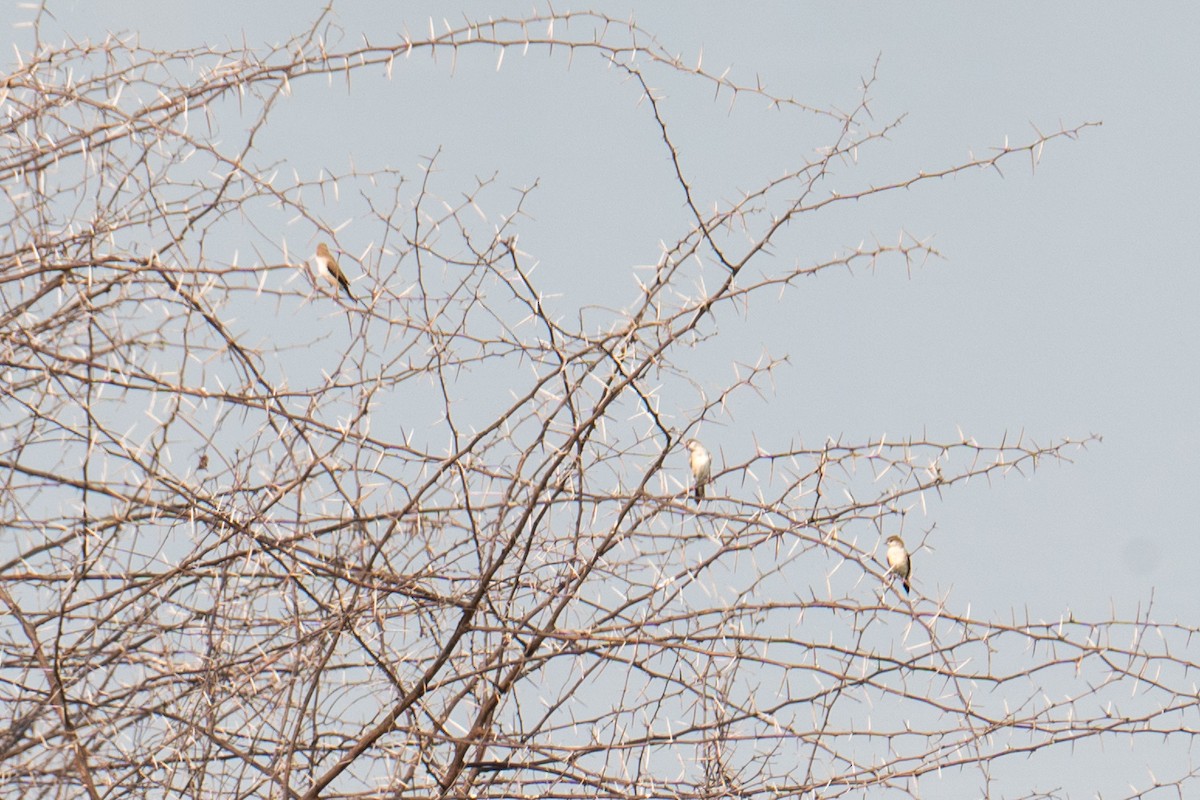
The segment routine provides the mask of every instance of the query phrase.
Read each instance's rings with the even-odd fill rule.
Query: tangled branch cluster
[[[761,262],[790,220],[822,207],[1039,152],[1067,129],[911,180],[840,196],[822,188],[827,169],[888,132],[866,125],[867,94],[851,113],[824,112],[681,62],[635,25],[582,13],[464,25],[335,52],[315,28],[276,50],[160,52],[128,39],[38,47],[2,81],[0,172],[0,390],[0,604],[0,795],[7,797],[819,797],[918,796],[923,779],[983,795],[1007,762],[1088,741],[1190,738],[1197,730],[1187,629],[1142,619],[1052,624],[971,618],[928,596],[906,601],[890,581],[877,544],[911,510],[961,483],[1066,457],[1084,442],[833,441],[807,449],[754,430],[755,452],[717,463],[708,501],[690,502],[681,443],[740,393],[763,391],[779,361],[756,364],[685,412],[661,388],[687,382],[680,354],[716,345],[722,316],[821,271],[884,259],[920,261],[933,251],[908,239],[786,269]],[[420,54],[481,50],[514,57],[532,48],[625,74],[642,94],[692,222],[623,307],[566,316],[545,297],[517,239],[528,191],[502,211],[491,179],[450,201],[431,160],[415,185],[393,170],[288,179],[255,148],[278,108],[315,79],[387,73]],[[664,73],[831,121],[839,132],[817,158],[711,212],[696,197],[651,78]],[[292,223],[339,243],[324,200],[357,192],[370,211],[356,223],[376,236],[351,305],[307,282],[277,232]],[[254,244],[250,266],[226,256],[231,237]],[[1195,769],[1154,782],[1195,787]],[[697,269],[720,280],[697,290]]]

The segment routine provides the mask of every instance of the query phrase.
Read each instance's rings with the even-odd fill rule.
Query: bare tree
[[[0,283],[2,353],[0,621],[0,794],[6,797],[815,797],[959,796],[1057,797],[1057,783],[1035,767],[1013,784],[1006,762],[1052,766],[1082,743],[1190,742],[1197,732],[1194,627],[1137,619],[1037,621],[975,619],[917,591],[908,600],[888,572],[882,540],[904,529],[912,551],[931,530],[903,524],[907,512],[973,478],[1030,470],[1087,443],[903,439],[794,445],[790,433],[745,427],[749,456],[715,456],[706,500],[693,501],[684,443],[738,395],[767,391],[783,356],[747,366],[692,407],[661,387],[687,385],[687,354],[718,352],[722,319],[807,277],[855,265],[919,263],[934,251],[908,238],[785,267],[763,257],[801,215],[956,173],[1036,160],[1047,143],[1076,137],[1087,123],[851,195],[830,192],[825,175],[889,132],[868,116],[869,79],[852,111],[823,110],[681,61],[637,25],[593,14],[556,13],[462,25],[337,50],[325,18],[276,50],[159,51],[128,37],[52,46],[40,37],[2,84]],[[548,51],[550,68],[614,69],[642,99],[691,226],[665,248],[621,308],[565,309],[546,297],[518,240],[530,187],[509,199],[498,179],[444,186],[433,155],[416,182],[394,169],[290,178],[254,146],[284,98],[312,82],[389,74],[408,57],[481,51],[507,58]],[[670,78],[823,120],[836,132],[816,157],[713,211],[697,198],[655,83]],[[338,222],[324,213],[332,195],[357,196],[376,244],[363,254],[340,249],[360,303],[305,278],[279,231],[288,223],[339,248]],[[1198,786],[1196,767],[1183,759],[1174,775],[1130,776],[1125,797],[1184,796]],[[222,255],[233,234],[255,248],[248,266]]]

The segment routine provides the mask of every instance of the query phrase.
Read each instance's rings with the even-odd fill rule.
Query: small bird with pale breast
[[[322,242],[318,244],[315,260],[318,274],[332,284],[336,292],[338,287],[344,290],[347,296],[352,300],[356,299],[350,290],[349,282],[326,244]]]
[[[694,496],[697,502],[703,499],[705,495],[705,487],[711,478],[711,465],[712,461],[710,453],[701,443],[694,439],[690,439],[685,442],[685,447],[690,451],[689,464],[694,482]]]
[[[900,578],[906,595],[910,593],[909,579],[911,572],[911,558],[901,538],[893,535],[887,539],[887,551],[886,556],[889,567],[889,571]]]

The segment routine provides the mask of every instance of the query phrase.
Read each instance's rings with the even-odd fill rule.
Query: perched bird
[[[349,282],[325,243],[318,243],[315,259],[318,274],[334,285],[336,293],[337,286],[344,290],[347,295],[352,300],[356,299],[350,290]]]
[[[893,573],[901,579],[904,590],[906,594],[910,593],[909,577],[911,573],[911,558],[901,538],[897,536],[892,536],[887,539],[887,551],[886,556],[889,567],[889,572]]]
[[[711,480],[711,456],[709,452],[701,443],[694,439],[688,439],[685,444],[686,448],[690,451],[689,465],[694,479],[694,496],[697,502],[703,499],[705,495],[705,485]]]

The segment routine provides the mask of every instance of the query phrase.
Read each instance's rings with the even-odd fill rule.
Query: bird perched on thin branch
[[[909,579],[911,572],[911,558],[901,538],[897,536],[892,536],[887,539],[887,551],[886,556],[889,567],[889,571],[900,578],[906,595],[910,593]]]
[[[333,284],[336,293],[338,287],[344,290],[347,296],[352,300],[356,300],[350,289],[349,282],[345,275],[340,268],[336,260],[325,243],[319,243],[315,257],[316,269],[318,275]]]
[[[690,439],[685,442],[685,446],[690,452],[689,463],[694,482],[694,496],[697,502],[703,499],[705,495],[705,486],[711,479],[711,465],[712,461],[710,453],[701,443],[694,439]]]

